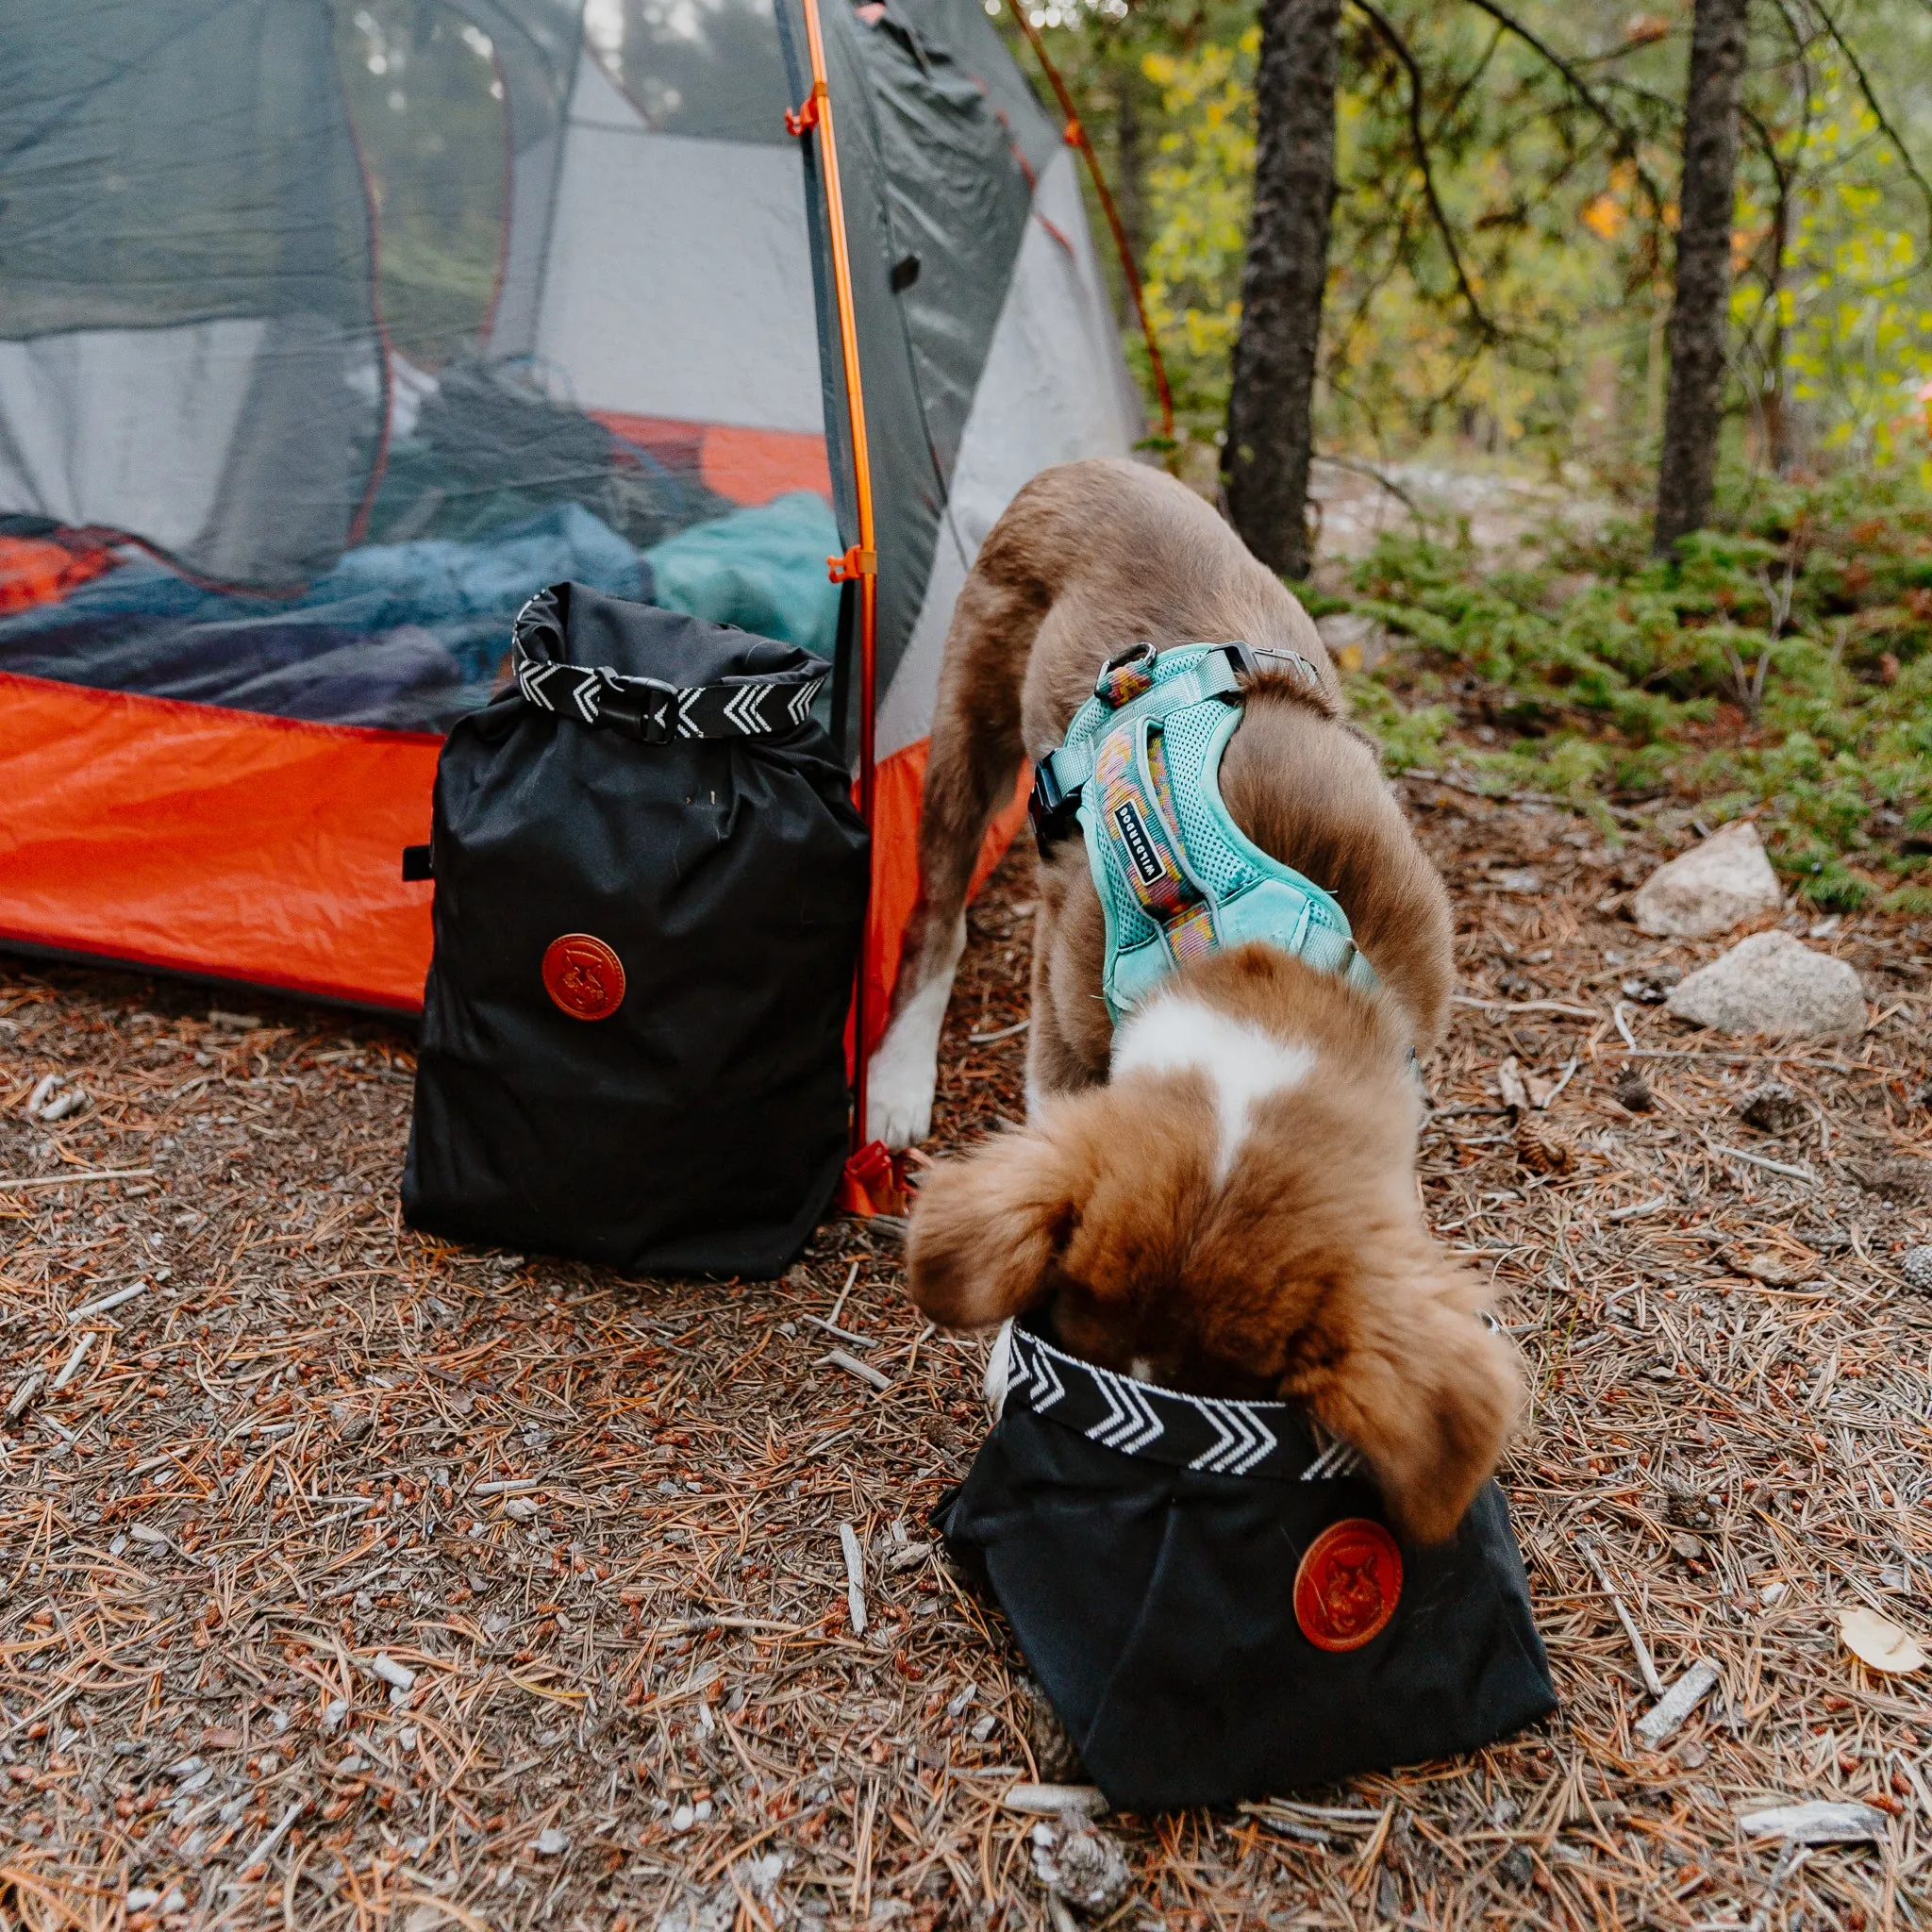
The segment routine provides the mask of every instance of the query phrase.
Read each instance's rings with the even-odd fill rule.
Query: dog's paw
[[[922,1055],[919,1041],[904,1037],[903,1018],[892,1026],[873,1058],[869,1073],[866,1130],[868,1140],[882,1141],[889,1149],[901,1150],[917,1143],[929,1134],[937,1082],[937,1050]]]

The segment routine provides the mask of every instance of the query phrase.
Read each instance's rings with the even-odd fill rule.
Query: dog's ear
[[[907,1237],[908,1287],[915,1302],[931,1320],[950,1328],[988,1327],[1025,1309],[1041,1298],[1051,1266],[1077,1224],[1080,1210],[1072,1183],[1073,1160],[1068,1152],[1037,1129],[1006,1132],[969,1157],[936,1165],[919,1189]]]
[[[1468,1274],[1439,1262],[1434,1270],[1364,1279],[1325,1301],[1301,1353],[1305,1364],[1284,1378],[1283,1393],[1307,1404],[1325,1426],[1362,1452],[1398,1524],[1419,1543],[1439,1543],[1450,1538],[1496,1464],[1521,1402],[1521,1381],[1514,1349],[1473,1314],[1480,1291]]]

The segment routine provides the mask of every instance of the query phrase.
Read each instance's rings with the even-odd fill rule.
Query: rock
[[[1771,1081],[1753,1090],[1738,1100],[1736,1110],[1745,1124],[1760,1131],[1775,1135],[1787,1135],[1805,1124],[1808,1114],[1805,1104],[1788,1086]]]
[[[1901,1260],[1902,1271],[1907,1286],[1919,1293],[1932,1294],[1932,1246],[1920,1245],[1909,1249]]]
[[[1754,825],[1747,820],[1723,828],[1694,848],[1663,865],[1638,890],[1633,902],[1633,916],[1640,929],[1657,936],[1689,938],[1726,931],[1760,912],[1777,910],[1782,901],[1780,887]]]
[[[339,1440],[346,1445],[358,1443],[369,1436],[374,1426],[374,1418],[369,1412],[345,1402],[339,1402],[331,1406],[331,1417],[336,1424]]]
[[[1743,939],[1710,964],[1686,977],[1670,994],[1666,1008],[1676,1017],[1729,1033],[1807,1035],[1858,1031],[1868,1018],[1857,974],[1847,962],[1813,950],[1780,930],[1771,930]]]
[[[1885,1814],[1864,1804],[1812,1800],[1803,1804],[1774,1807],[1741,1815],[1737,1823],[1749,1837],[1777,1837],[1801,1844],[1825,1844],[1867,1841],[1883,1844],[1888,1837]]]

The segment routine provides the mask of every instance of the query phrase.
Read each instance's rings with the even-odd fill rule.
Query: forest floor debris
[[[31,1927],[556,1928],[1043,1927],[1068,1911],[1043,1889],[1019,1786],[1079,1780],[1041,1763],[1032,1691],[1000,1618],[963,1590],[925,1525],[982,1436],[982,1344],[933,1333],[908,1307],[894,1224],[830,1223],[785,1283],[627,1282],[591,1267],[453,1247],[401,1229],[393,1202],[410,1101],[410,1043],[393,1028],[290,1006],[216,1014],[191,987],[13,961],[0,968],[0,1178],[74,1184],[0,1188],[0,1391],[15,1391],[0,1432],[0,1917]],[[1265,1926],[1883,1927],[1932,1916],[1932,1712],[1925,1675],[1881,1673],[1845,1647],[1844,1613],[1869,1610],[1922,1642],[1932,1629],[1926,1380],[1932,1313],[1913,1256],[1930,1242],[1932,929],[1896,915],[1773,915],[1860,974],[1871,1019],[1858,1036],[1778,1043],[1690,1030],[1656,1002],[1729,941],[1652,941],[1618,914],[1667,845],[1611,848],[1585,817],[1411,776],[1405,796],[1457,893],[1461,1006],[1429,1079],[1422,1184],[1436,1232],[1491,1278],[1534,1393],[1504,1474],[1564,1706],[1559,1717],[1484,1753],[1215,1814],[1104,1819],[1128,1867],[1120,1932]],[[980,899],[945,1038],[935,1154],[1021,1118],[1031,881],[1024,849]],[[1707,1661],[1718,1678],[1654,1750],[1641,1656],[1666,1688]],[[89,1107],[56,1123],[25,1113],[50,1069],[86,1088]],[[1500,1082],[1510,1059],[1539,1137],[1572,1157],[1540,1174]],[[889,1387],[819,1364],[829,1326]],[[1774,1081],[1798,1102],[1751,1125],[1739,1104]]]

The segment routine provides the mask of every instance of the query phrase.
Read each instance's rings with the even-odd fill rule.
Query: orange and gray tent
[[[419,1008],[430,942],[427,885],[403,882],[398,854],[425,838],[441,736],[504,679],[510,617],[536,588],[565,577],[803,644],[836,662],[836,727],[876,755],[874,886],[866,1007],[874,1036],[913,885],[913,835],[941,640],[977,543],[1019,486],[1050,462],[1130,449],[1141,426],[1062,129],[1031,92],[975,0],[71,0],[8,10],[0,55],[0,947],[124,963],[407,1013]]]

